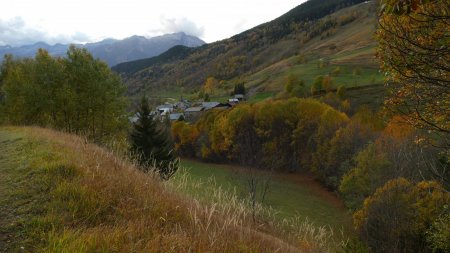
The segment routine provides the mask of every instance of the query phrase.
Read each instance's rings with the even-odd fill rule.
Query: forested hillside
[[[228,39],[193,49],[177,47],[158,57],[150,59],[120,64],[112,69],[122,74],[129,89],[129,94],[133,95],[141,91],[151,89],[198,90],[208,77],[213,77],[222,83],[222,90],[229,90],[238,79],[254,86],[261,86],[257,90],[273,90],[274,85],[279,92],[284,85],[285,80],[277,80],[271,83],[266,74],[261,75],[261,71],[265,70],[271,72],[272,76],[286,77],[291,68],[305,64],[314,64],[321,59],[325,60],[325,65],[332,63],[343,65],[357,64],[361,67],[377,68],[373,56],[376,6],[373,1],[368,3],[361,1],[320,1],[312,0],[301,5],[275,20],[261,25]],[[282,71],[272,71],[281,67]],[[288,67],[284,68],[287,63]]]

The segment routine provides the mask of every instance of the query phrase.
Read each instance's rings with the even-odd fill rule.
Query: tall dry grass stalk
[[[335,234],[334,230],[329,226],[320,226],[313,223],[306,217],[302,217],[298,216],[287,219],[280,220],[277,216],[277,210],[259,203],[253,206],[250,196],[247,198],[239,198],[235,190],[231,192],[223,189],[217,183],[214,177],[210,177],[205,180],[193,180],[187,170],[183,168],[177,171],[176,180],[165,182],[166,186],[173,189],[179,193],[205,192],[205,194],[194,194],[195,203],[200,208],[205,208],[205,213],[210,214],[206,220],[209,222],[213,212],[217,216],[221,217],[221,224],[216,224],[216,231],[226,230],[221,226],[226,226],[251,229],[269,236],[274,236],[278,240],[282,240],[290,246],[303,252],[334,252],[342,243]],[[255,212],[257,218],[255,223],[253,219],[253,212]],[[208,223],[206,228],[210,228],[211,224]],[[205,227],[200,221],[200,227]],[[191,198],[193,194],[188,194]]]
[[[40,219],[51,224],[52,229],[47,231],[46,243],[40,251],[49,252],[230,252],[331,252],[337,244],[333,240],[333,231],[329,228],[315,226],[306,219],[299,218],[280,222],[275,219],[274,210],[257,205],[257,223],[252,220],[248,200],[241,199],[215,185],[214,179],[210,179],[205,182],[194,182],[185,171],[177,173],[178,180],[162,183],[157,176],[139,171],[131,161],[124,159],[113,152],[89,143],[85,139],[72,135],[41,128],[23,128],[39,145],[48,145],[50,159],[39,158],[35,166],[43,166],[59,175],[58,180],[52,179],[53,184],[48,193],[51,197],[47,214]],[[183,193],[193,188],[205,188],[210,196],[192,198]]]

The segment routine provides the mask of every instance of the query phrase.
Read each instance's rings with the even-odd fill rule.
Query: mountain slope
[[[164,64],[183,59],[188,56],[196,49],[180,45],[174,47],[159,55],[151,58],[142,59],[129,62],[119,63],[111,68],[115,71],[121,73],[133,74],[149,66],[157,64]]]
[[[242,79],[275,65],[294,56],[302,56],[311,62],[341,52],[349,52],[365,47],[374,47],[373,33],[375,29],[375,2],[361,3],[365,1],[339,0],[310,0],[275,20],[261,25],[225,40],[210,44],[194,49],[189,52],[183,51],[179,54],[170,55],[172,60],[161,61],[157,59],[125,63],[112,69],[121,73],[129,87],[129,93],[133,95],[145,90],[152,90],[156,92],[162,88],[167,89],[186,89],[193,90],[197,89],[205,82],[206,78],[212,76],[220,80],[225,80],[224,85],[230,87],[233,80]],[[355,41],[343,40],[347,43],[338,46],[331,43],[338,30],[351,34],[346,37],[361,40]],[[324,48],[316,47],[319,42]],[[363,62],[371,65],[375,65],[370,62]],[[354,33],[361,34],[357,37]]]
[[[180,32],[181,33],[168,34],[150,38],[146,38],[142,36],[133,36],[122,40],[108,39],[94,43],[88,43],[84,45],[78,45],[76,46],[87,48],[93,55],[95,57],[107,62],[111,66],[115,65],[122,62],[131,61],[156,56],[179,44],[188,47],[196,47],[205,44],[205,42],[196,37]],[[18,47],[10,47],[8,46],[0,47],[0,55],[11,54],[20,57],[33,57],[36,52],[39,48],[45,48],[51,55],[58,56],[64,56],[69,46],[70,45],[57,44],[52,46],[42,42],[40,42],[35,44]]]
[[[342,85],[348,87],[362,86],[382,83],[382,76],[379,70],[379,64],[375,58],[375,50],[376,44],[374,37],[376,27],[375,12],[377,6],[373,3],[363,3],[337,11],[318,22],[325,23],[336,20],[338,24],[316,36],[312,37],[308,42],[301,45],[297,53],[287,56],[283,59],[263,68],[247,74],[242,78],[248,86],[257,90],[267,92],[278,92],[284,89],[284,85],[290,74],[294,75],[305,82],[306,87],[312,86],[318,76],[328,76],[332,78],[334,88]],[[289,39],[278,42],[273,48],[267,50],[263,57],[275,52],[282,52],[296,45],[296,39]]]

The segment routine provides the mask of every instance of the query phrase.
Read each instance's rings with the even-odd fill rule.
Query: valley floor
[[[276,215],[279,219],[298,217],[307,218],[317,224],[333,227],[337,231],[344,229],[348,233],[352,233],[353,230],[350,216],[342,201],[336,195],[325,188],[312,177],[314,176],[304,173],[275,173],[269,176],[271,178],[268,182],[267,192],[263,202],[263,206],[273,208]],[[242,198],[247,198],[249,194],[248,178],[245,177],[245,168],[234,165],[216,164],[206,163],[189,159],[182,159],[181,163],[192,181],[206,182],[214,177],[214,188],[217,185],[230,192],[233,192]],[[202,194],[194,190],[193,195]],[[265,178],[255,178],[260,180]]]

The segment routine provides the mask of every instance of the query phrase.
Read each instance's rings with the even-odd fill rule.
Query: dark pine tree
[[[246,94],[245,85],[242,83],[238,83],[234,85],[234,88],[233,95],[238,94],[246,95],[244,94]]]
[[[158,172],[162,179],[168,179],[175,173],[178,168],[178,160],[173,151],[173,143],[168,132],[164,127],[151,113],[148,101],[146,97],[143,97],[140,103],[136,114],[138,118],[134,124],[130,135],[131,153],[136,157],[141,169],[144,171],[148,171],[154,169]]]

